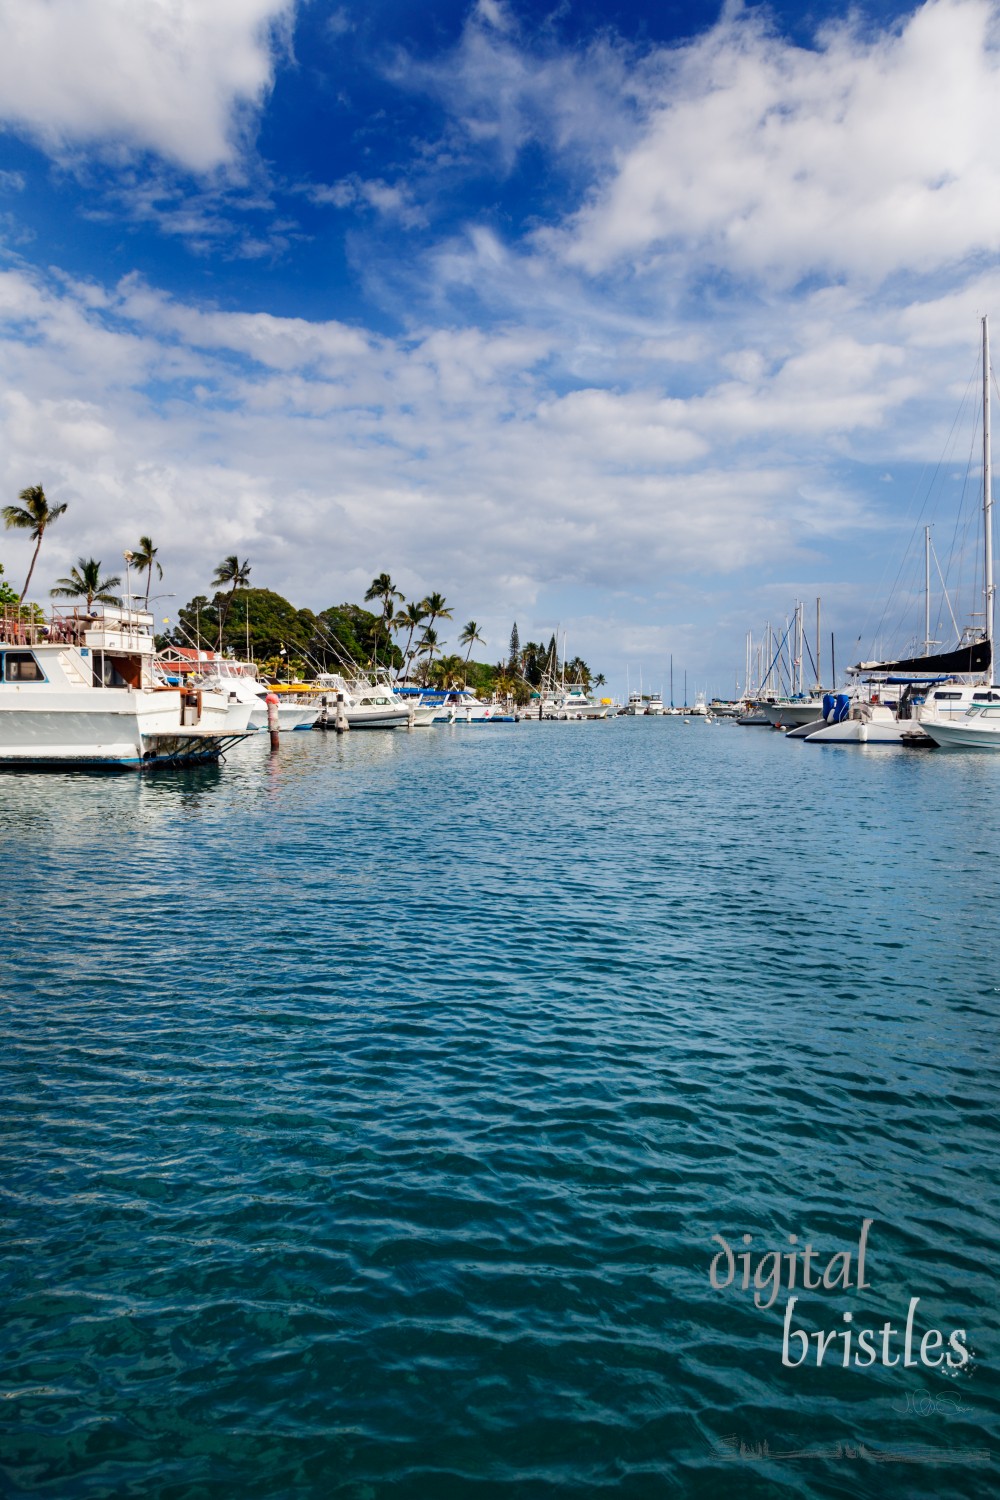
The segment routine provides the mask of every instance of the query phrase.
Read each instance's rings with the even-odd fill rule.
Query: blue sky
[[[915,569],[886,613],[885,596],[917,524],[932,520],[944,556],[968,481],[965,440],[949,434],[974,374],[980,315],[1000,307],[999,8],[977,0],[937,0],[920,8],[591,4],[335,4],[310,0],[8,0],[0,17],[0,464],[5,498],[34,482],[70,508],[44,543],[37,578],[43,590],[82,553],[113,567],[142,532],[155,537],[165,567],[163,615],[206,586],[217,561],[232,551],[251,559],[254,581],[313,608],[354,598],[385,568],[411,598],[439,589],[500,656],[515,618],[523,641],[557,629],[621,690],[626,672],[663,684],[670,654],[693,686],[728,692],[743,664],[745,632],[820,596],[843,663],[923,626]],[[970,547],[949,576],[960,624],[977,604]],[[5,533],[0,558],[16,584],[28,559],[26,538]]]

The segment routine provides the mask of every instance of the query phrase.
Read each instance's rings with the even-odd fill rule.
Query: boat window
[[[43,671],[31,652],[16,651],[4,653],[4,681],[9,682],[42,682],[46,680]]]
[[[961,692],[936,691],[933,695],[934,700],[957,700],[961,698]]]

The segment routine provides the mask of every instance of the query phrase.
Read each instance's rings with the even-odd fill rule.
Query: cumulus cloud
[[[549,250],[592,275],[665,257],[692,257],[742,278],[763,277],[792,282],[812,272],[876,281],[901,268],[924,273],[997,248],[1000,168],[993,145],[1000,131],[1000,58],[996,7],[987,0],[930,0],[887,34],[865,35],[852,20],[827,27],[811,50],[772,33],[759,14],[737,11],[668,58],[659,94],[636,138],[619,156],[570,224],[543,237]]]
[[[289,21],[295,0],[69,0],[8,0],[0,10],[0,119],[54,151],[95,143],[120,153],[122,146],[153,152],[191,171],[206,172],[232,162],[246,113],[259,106],[271,85],[275,34]]]

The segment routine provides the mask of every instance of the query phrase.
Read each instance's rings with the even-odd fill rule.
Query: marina
[[[1000,0],[742,5],[357,4],[354,0],[8,0],[0,9],[0,842],[0,1500],[992,1500],[1000,1461],[1000,964],[1000,723],[990,328],[1000,290]]]

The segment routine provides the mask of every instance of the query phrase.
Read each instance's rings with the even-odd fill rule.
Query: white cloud
[[[792,282],[811,272],[875,281],[899,269],[927,272],[997,248],[1000,169],[993,143],[1000,133],[1000,55],[997,50],[997,8],[986,0],[931,0],[890,33],[871,38],[849,22],[829,26],[811,51],[772,34],[758,14],[738,11],[669,57],[658,96],[638,137],[624,149],[570,226],[542,236],[551,252],[592,275],[659,256],[697,258],[704,267],[724,268],[737,276]]]
[[[195,172],[206,172],[232,162],[246,113],[260,106],[272,82],[274,35],[289,19],[295,0],[86,0],[7,0],[0,10],[0,120],[31,135],[50,151],[97,143],[119,152],[123,146],[150,151]]]

